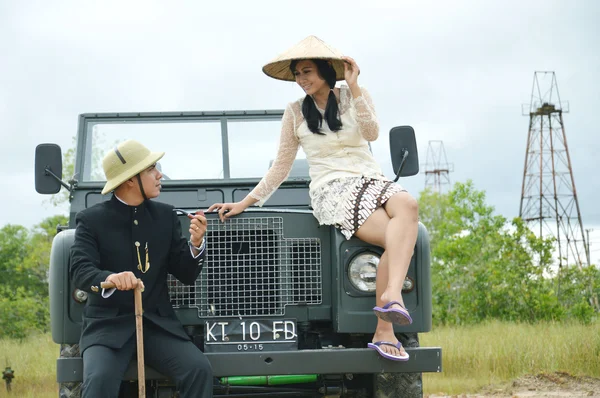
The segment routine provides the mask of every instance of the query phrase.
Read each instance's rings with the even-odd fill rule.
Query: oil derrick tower
[[[453,171],[453,164],[448,164],[443,142],[440,140],[431,140],[429,142],[426,159],[425,168],[425,188],[429,188],[438,193],[443,193],[451,187],[449,173]]]
[[[588,263],[584,232],[564,126],[563,113],[569,113],[568,102],[561,102],[555,73],[551,71],[534,72],[534,78],[530,104],[523,107],[523,115],[529,116],[529,125],[519,215],[539,237],[555,237],[559,259],[559,267],[571,265],[583,266]]]

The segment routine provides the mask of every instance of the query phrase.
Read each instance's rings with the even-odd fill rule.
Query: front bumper
[[[409,361],[403,362],[387,360],[378,355],[373,349],[349,349],[343,348],[247,353],[209,353],[205,354],[211,363],[214,377],[231,376],[249,376],[303,374],[336,374],[357,373],[355,374],[441,372],[442,364],[441,348],[435,347],[426,348],[404,348],[410,356]],[[82,381],[82,360],[79,356],[74,358],[58,358],[57,363],[57,381],[61,383]],[[133,361],[126,372],[124,380],[137,380],[137,363]],[[145,375],[147,380],[158,380],[167,378],[146,365]]]

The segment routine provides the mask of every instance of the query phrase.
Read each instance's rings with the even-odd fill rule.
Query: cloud
[[[43,197],[33,191],[33,152],[39,142],[56,142],[66,150],[77,131],[77,116],[85,112],[175,111],[262,109],[280,109],[302,95],[295,85],[266,78],[260,69],[268,60],[312,33],[357,59],[361,68],[360,82],[372,93],[383,131],[373,148],[387,175],[391,176],[387,131],[394,126],[408,124],[415,126],[421,159],[425,161],[428,140],[444,140],[449,162],[454,164],[451,181],[473,180],[478,188],[486,190],[489,202],[508,218],[518,214],[528,123],[521,113],[521,104],[529,102],[534,70],[556,70],[561,97],[569,101],[571,112],[564,118],[583,222],[600,225],[600,214],[594,203],[600,192],[595,176],[596,156],[600,148],[594,113],[600,106],[597,87],[600,58],[599,4],[592,0],[572,4],[559,1],[494,1],[420,2],[390,1],[347,1],[287,3],[272,1],[259,2],[109,1],[99,2],[57,1],[50,3],[41,1],[1,2],[0,9],[0,46],[5,54],[0,69],[0,136],[6,144],[0,149],[1,176],[11,191],[2,198],[0,221],[30,225],[56,210],[42,207]],[[400,181],[415,195],[424,187],[424,173]]]

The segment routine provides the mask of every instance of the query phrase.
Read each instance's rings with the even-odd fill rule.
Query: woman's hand
[[[216,203],[210,206],[207,211],[211,212],[218,209],[219,219],[223,222],[228,218],[232,216],[236,215],[244,211],[247,207],[241,202],[237,202],[233,203]]]
[[[350,57],[345,56],[341,58],[344,60],[344,76],[349,88],[358,87],[357,80],[360,70],[355,60]]]

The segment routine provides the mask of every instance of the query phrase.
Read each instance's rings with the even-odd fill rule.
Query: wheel
[[[419,398],[423,396],[422,381],[422,373],[381,373],[373,376],[373,389],[375,398]],[[398,334],[397,337],[402,343],[404,347],[419,347],[418,333],[407,333],[405,334]]]
[[[69,383],[59,383],[59,398],[81,398],[81,382],[71,382]],[[80,357],[79,344],[69,345],[63,344],[60,348],[60,357],[63,358]]]
[[[75,383],[59,383],[59,398],[81,398],[81,382]]]

